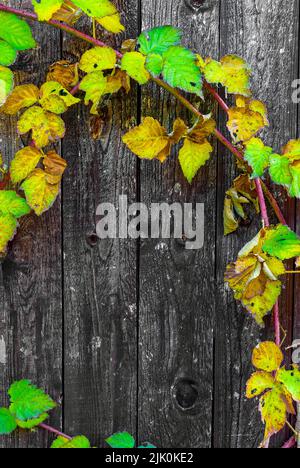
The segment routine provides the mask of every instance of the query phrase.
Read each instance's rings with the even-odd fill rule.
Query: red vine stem
[[[283,446],[282,449],[289,449],[293,448],[296,444],[296,440],[294,436],[286,442]]]
[[[76,29],[68,25],[55,20],[51,20],[46,23],[85,41],[95,46],[106,47],[107,44],[79,31]],[[176,90],[163,81],[157,78],[153,78],[153,81],[176,97],[181,103],[195,115],[198,117],[203,117],[199,110],[195,107],[183,96]],[[215,129],[214,133],[217,139],[234,155],[241,161],[244,161],[243,156],[219,130]],[[29,20],[39,21],[37,15],[33,13],[17,9],[1,4],[0,5],[0,11],[3,11],[15,14]],[[267,187],[263,185],[264,190],[280,222],[284,224],[287,224],[281,211],[276,201]],[[225,111],[228,112],[229,108],[214,88],[205,82],[204,85],[209,91]],[[115,50],[117,57],[122,59],[123,55],[117,50]]]
[[[259,201],[260,206],[261,210],[262,220],[263,218],[264,227],[269,227],[270,225],[265,199],[261,183],[261,180],[257,178],[256,180],[255,178],[255,183]]]
[[[69,436],[61,432],[54,428],[43,423],[42,423],[37,427],[39,427],[58,436],[61,437],[62,437],[68,440],[72,440],[72,437]]]

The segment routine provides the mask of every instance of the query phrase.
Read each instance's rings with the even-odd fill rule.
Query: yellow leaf
[[[265,372],[255,372],[248,381],[247,384],[247,388],[246,395],[248,399],[251,399],[260,395],[265,391],[267,390],[271,390],[275,385],[275,379],[272,375],[271,373]]]
[[[33,147],[25,147],[16,153],[15,157],[11,163],[10,170],[10,174],[12,182],[16,184],[24,180],[35,168],[43,155],[37,148]]]
[[[63,60],[64,61],[59,61],[51,65],[48,72],[47,77],[47,81],[54,81],[59,83],[68,90],[71,90],[77,84],[79,80],[78,75],[78,64],[71,64],[70,62]]]
[[[223,219],[224,221],[224,234],[225,236],[234,232],[238,229],[239,225],[239,223],[236,218],[234,212],[234,207],[233,202],[231,198],[226,197],[224,203]],[[248,202],[247,199],[246,202]]]
[[[59,184],[65,171],[67,166],[67,162],[62,158],[54,151],[49,151],[45,157],[44,158],[43,162],[47,176],[47,182],[53,185]]]
[[[119,69],[117,69],[114,75],[108,76],[107,78],[107,82],[105,90],[105,94],[110,94],[117,93],[123,87],[127,94],[131,89],[129,76],[123,71]]]
[[[6,253],[7,247],[8,242],[12,240],[15,235],[18,223],[15,217],[8,213],[4,214],[3,215],[0,211],[0,255],[2,255]]]
[[[179,160],[183,173],[190,184],[193,180],[200,168],[205,165],[210,156],[213,151],[213,147],[211,145],[208,141],[203,141],[203,143],[197,143],[189,138],[186,138],[183,146],[179,153]]]
[[[229,119],[227,123],[228,130],[230,131],[232,138],[235,143],[248,140],[254,136],[265,126],[265,122],[263,116],[259,113],[246,108],[235,107],[228,110]]]
[[[104,28],[108,31],[117,34],[122,32],[125,31],[125,27],[123,26],[121,22],[119,13],[115,13],[114,15],[111,15],[100,18],[96,18],[97,22]]]
[[[247,96],[251,96],[250,81],[251,70],[245,61],[241,58],[235,55],[228,55],[223,57],[220,62],[211,59],[203,60],[199,55],[198,62],[200,67],[204,73],[206,80],[210,83],[215,84],[219,83],[226,87],[229,93]]]
[[[149,72],[145,68],[146,57],[138,52],[128,52],[124,54],[122,59],[121,66],[122,70],[126,71],[130,77],[137,81],[140,85],[146,84],[150,80],[150,76]]]
[[[102,71],[101,71],[91,73],[84,77],[80,84],[80,89],[86,92],[85,101],[85,105],[88,105],[90,101],[94,104],[91,109],[91,113],[98,116],[98,108],[100,101],[102,97],[106,92],[107,80],[104,76]]]
[[[188,134],[189,139],[190,139],[197,143],[203,143],[203,139],[204,140],[211,135],[212,135],[216,127],[216,123],[212,118],[208,117],[209,118],[200,117],[198,120],[197,124],[189,131],[189,136]]]
[[[80,102],[80,99],[76,98],[65,89],[60,83],[52,81],[48,81],[42,85],[40,92],[40,103],[45,110],[52,112],[56,114],[60,114],[64,112],[71,106]]]
[[[5,105],[1,109],[2,112],[8,115],[14,115],[18,113],[22,109],[33,105],[38,102],[39,96],[39,89],[35,86],[31,84],[26,85],[16,86],[6,101]]]
[[[81,9],[76,6],[71,2],[68,0],[64,0],[64,2],[61,7],[52,17],[53,20],[60,21],[70,25],[73,25],[79,20],[83,13]]]
[[[265,429],[265,441],[268,441],[271,436],[277,433],[283,429],[286,423],[287,415],[287,408],[286,404],[284,400],[284,397],[279,388],[275,388],[263,395],[260,401],[260,410],[262,417],[262,419],[266,426]]]
[[[117,58],[116,53],[112,48],[108,47],[95,47],[89,50],[82,55],[79,65],[79,68],[83,71],[87,73],[91,73],[96,71],[100,71],[112,69],[115,67]]]
[[[54,142],[64,137],[65,131],[65,125],[62,119],[58,116],[49,112],[44,111],[42,108],[35,106],[24,112],[18,122],[18,130],[20,134],[24,134],[32,130],[32,137],[37,148],[42,148],[46,146],[51,142]]]
[[[159,122],[151,117],[147,117],[140,126],[134,128],[125,135],[123,137],[123,142],[128,146],[130,150],[142,159],[151,159],[158,158],[161,152],[165,149],[169,142],[169,137],[165,129],[161,126]]]
[[[39,216],[46,211],[52,206],[56,199],[59,193],[60,188],[60,184],[49,184],[47,177],[47,173],[41,169],[35,169],[30,175],[23,183],[21,187],[25,193],[26,199],[29,205],[35,212]]]
[[[268,372],[273,372],[279,369],[283,361],[284,357],[282,352],[280,348],[273,342],[262,342],[254,349],[252,359],[253,364],[257,369],[262,370]]]
[[[256,100],[248,99],[243,96],[237,96],[236,99],[236,106],[242,108],[247,108],[254,112],[258,113],[263,117],[265,126],[269,126],[268,113],[266,106],[262,101]]]
[[[33,5],[39,21],[49,21],[52,17],[54,13],[58,11],[63,3],[63,0],[32,0]]]
[[[186,136],[187,134],[188,128],[184,121],[182,119],[178,118],[177,118],[174,123],[173,128],[173,132],[170,136],[171,140],[172,140],[173,144],[178,144],[182,138]]]

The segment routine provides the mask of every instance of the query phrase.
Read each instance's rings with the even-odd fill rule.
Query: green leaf
[[[162,72],[164,64],[162,56],[157,54],[152,53],[147,56],[146,63],[146,69],[150,72],[152,76],[158,77]]]
[[[64,0],[32,0],[32,3],[34,7],[34,9],[38,17],[39,21],[49,21],[52,17],[60,8],[64,2]]]
[[[142,445],[138,446],[138,448],[147,449],[153,448],[157,448],[157,447],[153,445],[148,442],[143,443]]]
[[[19,196],[15,191],[9,190],[10,191],[0,190],[0,212],[5,215],[6,214],[10,214],[17,218],[24,216],[30,213],[31,210],[27,203],[25,199]]]
[[[263,176],[265,169],[269,166],[270,157],[273,152],[272,148],[264,145],[263,141],[259,138],[253,138],[245,143],[245,160],[249,163],[253,170],[252,178],[257,178]]]
[[[283,368],[278,371],[277,376],[277,380],[283,384],[287,389],[292,396],[294,400],[295,401],[299,403],[300,401],[300,372],[298,367],[294,365],[294,369],[290,371],[288,371]]]
[[[135,444],[135,441],[132,435],[131,435],[127,432],[120,432],[113,435],[106,439],[107,444],[111,447],[114,448],[134,448]]]
[[[145,66],[146,59],[143,55],[138,52],[129,52],[125,53],[122,59],[121,66],[122,70],[126,71],[130,77],[137,81],[141,85],[145,84],[150,80],[150,75],[146,69]]]
[[[117,11],[116,7],[108,0],[72,0],[72,3],[78,7],[85,13],[89,16],[99,18],[107,16],[114,15]]]
[[[170,86],[184,90],[202,96],[202,76],[200,70],[196,64],[196,57],[194,53],[184,47],[178,46],[171,46],[163,55],[164,65],[162,74],[165,80]]]
[[[24,191],[26,196],[26,199],[29,205],[35,212],[39,216],[49,209],[54,203],[59,193],[60,189],[60,183],[52,183],[52,180],[46,172],[39,168],[35,169],[23,183],[21,187]]]
[[[11,65],[15,62],[17,55],[17,53],[15,49],[9,44],[6,41],[0,40],[0,65],[7,66]]]
[[[16,218],[10,214],[4,214],[0,212],[0,254],[2,254],[6,252],[8,242],[9,242],[14,238],[18,224]]]
[[[285,260],[300,256],[300,239],[295,232],[294,232],[288,227],[280,224],[276,228],[272,228],[266,229],[266,233],[264,242],[262,248],[264,252],[269,254],[280,259],[281,260]]]
[[[12,71],[8,68],[4,67],[0,65],[0,106],[2,106],[11,92],[13,88],[14,82],[14,76]]]
[[[107,83],[107,79],[104,75],[102,71],[98,71],[96,72],[90,73],[84,77],[80,84],[80,90],[84,90],[86,94],[85,99],[85,105],[88,105],[90,101],[94,104],[91,109],[91,114],[98,115],[98,107],[100,103],[101,97],[105,94]]]
[[[182,35],[182,31],[179,29],[172,26],[161,26],[145,31],[139,36],[138,40],[138,44],[140,47],[140,52],[146,55],[152,53],[157,54],[161,54],[168,50],[172,46],[179,45],[181,41]]]
[[[22,429],[32,429],[38,426],[46,420],[49,416],[47,413],[43,413],[42,415],[37,418],[33,419],[29,419],[25,421],[24,421],[17,419],[17,425]]]
[[[29,419],[34,419],[40,417],[44,413],[56,407],[55,402],[46,394],[40,389],[39,389],[28,380],[22,380],[12,384],[8,392],[11,402],[10,409],[11,413],[15,415],[18,420],[25,421]]]
[[[84,436],[79,436],[75,437],[71,440],[65,438],[61,436],[60,436],[51,444],[51,449],[90,449],[91,447],[89,440]]]
[[[32,36],[31,30],[28,24],[17,16],[13,14],[4,12],[0,12],[0,37],[10,44],[14,49],[21,51],[37,47],[36,46],[36,43]]]
[[[289,166],[290,162],[288,158],[284,156],[276,154],[273,154],[270,159],[270,165],[269,172],[273,182],[279,185],[283,185],[287,186],[292,183],[292,177]]]
[[[0,435],[6,435],[10,434],[17,428],[17,424],[15,418],[10,412],[8,409],[4,408],[0,408]]]

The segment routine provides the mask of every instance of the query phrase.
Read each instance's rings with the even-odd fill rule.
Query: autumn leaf
[[[72,64],[66,60],[62,60],[55,63],[50,66],[47,76],[47,81],[54,81],[59,83],[68,90],[70,90],[77,84],[79,80],[78,75],[78,68],[76,64]]]
[[[89,440],[84,436],[77,436],[70,440],[65,438],[61,436],[60,436],[51,444],[51,449],[90,449],[91,447]]]
[[[128,94],[131,88],[130,79],[126,72],[123,71],[119,69],[118,68],[114,74],[107,77],[106,78],[107,82],[106,80],[105,94],[110,94],[117,93],[120,89],[124,88],[125,92]]]
[[[4,67],[0,65],[0,106],[2,106],[6,101],[9,95],[13,89],[14,83],[14,76],[12,71],[8,68]]]
[[[248,97],[251,96],[250,81],[251,70],[247,63],[241,58],[235,55],[228,55],[223,57],[220,62],[210,59],[205,60],[207,61],[201,61],[202,69],[208,83],[217,84],[219,83],[225,87],[229,93],[243,95]]]
[[[37,103],[39,99],[39,90],[36,86],[31,84],[16,86],[6,101],[5,105],[1,108],[1,112],[2,112],[8,115],[14,115],[18,113],[21,109],[25,108],[30,107]]]
[[[169,142],[169,137],[166,130],[162,127],[158,121],[150,117],[146,117],[141,125],[130,130],[127,134],[123,136],[123,142],[128,146],[130,150],[142,159],[151,159],[158,158],[159,154],[165,149]]]
[[[72,0],[74,4],[87,14],[87,15],[96,19],[103,27],[109,31],[114,33],[118,33],[124,31],[125,29],[120,20],[120,16],[116,8],[113,3],[108,0],[101,0],[101,2],[98,0]]]
[[[180,44],[183,32],[181,30],[172,26],[162,26],[160,27],[156,27],[152,29],[144,31],[139,37],[138,40],[139,49],[142,54],[147,55],[151,53],[160,55],[167,51],[171,46],[175,46]]]
[[[285,269],[283,263],[275,258],[269,257],[263,254],[258,255],[252,254],[245,256],[240,256],[236,262],[229,265],[225,275],[225,280],[234,292],[235,299],[239,300],[243,305],[253,316],[258,324],[263,327],[264,323],[263,319],[273,308],[281,292],[282,284],[278,278],[285,273]]]
[[[24,191],[28,205],[35,211],[35,213],[39,216],[49,209],[54,203],[59,193],[60,189],[60,183],[54,184],[49,183],[48,176],[46,172],[39,168],[33,171],[29,176],[23,183],[21,187]]]
[[[65,23],[73,26],[80,18],[83,14],[82,10],[75,5],[70,1],[68,0],[64,0],[64,1],[59,10],[58,10],[53,14],[52,19],[57,21],[61,21]],[[66,87],[63,83],[62,84]]]
[[[245,147],[244,158],[249,164],[252,168],[253,172],[252,174],[252,178],[262,177],[266,168],[268,167],[270,162],[270,158],[273,152],[272,147],[265,146],[262,140],[258,138],[253,138],[246,142],[245,143]]]
[[[273,342],[261,342],[253,351],[252,362],[255,367],[260,370],[267,372],[272,372],[277,371],[280,367],[283,361],[284,357],[282,352],[280,348]]]
[[[46,146],[51,142],[54,142],[64,137],[65,131],[65,125],[62,119],[57,115],[46,111],[39,107],[35,106],[28,109],[21,117],[18,122],[18,130],[21,135],[26,133],[32,130],[32,137],[37,147],[42,148]]]
[[[270,175],[274,183],[285,186],[287,189],[290,196],[300,198],[300,140],[291,140],[283,149],[283,155],[274,154],[270,161],[270,170],[269,168]]]
[[[262,417],[262,419],[265,424],[265,436],[264,441],[268,441],[270,437],[279,432],[283,429],[286,423],[287,417],[287,405],[284,399],[284,395],[282,393],[279,388],[275,388],[261,397],[260,404],[260,410]]]
[[[235,107],[228,110],[229,119],[227,123],[228,130],[230,131],[232,138],[235,143],[248,140],[258,133],[264,126],[264,120],[260,113],[254,112],[249,109],[243,108]]]
[[[296,257],[300,256],[300,239],[295,232],[294,232],[287,226],[280,224],[275,227],[276,228],[270,227],[265,229],[265,233],[264,240],[262,248],[264,252],[268,254],[278,258],[281,260],[287,260]]]
[[[67,167],[67,162],[62,158],[53,150],[48,152],[45,156],[43,160],[43,164],[47,175],[47,182],[51,184],[55,185],[61,182],[62,177]]]
[[[126,30],[124,26],[121,22],[120,15],[119,13],[115,13],[114,15],[110,15],[100,18],[96,18],[97,22],[105,29],[110,32],[117,34],[122,32]]]
[[[146,84],[150,80],[150,76],[149,72],[145,68],[146,57],[138,52],[128,52],[124,54],[121,63],[121,68],[128,73],[128,75],[136,81],[141,85]]]
[[[59,10],[63,3],[63,0],[32,0],[32,3],[34,7],[34,9],[38,17],[39,21],[48,21],[51,19],[55,12]]]
[[[293,400],[298,403],[300,403],[300,373],[299,369],[297,365],[294,365],[293,369],[289,371],[284,369],[285,368],[280,369],[277,374],[277,380],[283,384],[291,395],[292,395]]]
[[[76,98],[65,89],[60,83],[52,81],[48,81],[42,85],[40,91],[40,98],[39,102],[44,109],[53,113],[58,114],[64,113],[69,107],[80,102],[80,99]]]
[[[14,238],[16,231],[18,223],[15,217],[8,213],[4,214],[0,212],[0,253],[1,255],[5,254],[7,247],[8,242],[9,242]]]
[[[100,101],[102,97],[106,92],[107,83],[107,79],[104,75],[102,71],[98,71],[89,74],[84,77],[80,84],[80,90],[85,91],[86,95],[85,96],[85,105],[88,105],[90,101],[94,104],[91,109],[91,113],[98,116],[98,108]]]
[[[79,65],[79,68],[83,71],[87,73],[91,73],[97,71],[109,70],[114,68],[116,64],[117,56],[116,58],[116,53],[112,48],[108,47],[95,47],[89,50],[82,55]]]
[[[248,399],[251,399],[260,395],[267,390],[272,390],[275,385],[276,384],[275,379],[272,374],[271,374],[267,372],[255,372],[247,382],[247,386],[246,395]]]

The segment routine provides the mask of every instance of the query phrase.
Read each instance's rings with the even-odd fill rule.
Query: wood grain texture
[[[236,234],[224,239],[221,218],[223,206],[224,192],[229,186],[235,175],[234,161],[229,162],[226,152],[222,149],[219,156],[219,185],[218,220],[217,256],[218,294],[216,330],[215,392],[215,447],[244,448],[257,447],[261,439],[261,426],[260,417],[257,411],[257,402],[245,401],[244,394],[246,381],[252,369],[251,362],[251,352],[256,341],[267,337],[264,333],[259,331],[252,319],[246,316],[244,310],[236,304],[232,294],[223,284],[223,275],[227,263],[233,260],[244,243],[254,237],[260,226],[254,219],[250,227],[240,231]],[[269,106],[270,128],[265,134],[267,143],[277,150],[296,132],[297,118],[297,107],[291,103],[291,84],[297,75],[298,29],[298,1],[260,1],[245,0],[236,2],[230,0],[221,2],[221,54],[236,53],[245,58],[252,67],[253,73],[252,81],[254,96],[263,99]],[[287,332],[287,342],[291,340],[293,306],[292,279],[290,279],[282,295],[282,323]],[[289,221],[292,227],[294,216],[293,202],[286,205],[283,191],[277,192],[286,213],[289,209]],[[277,444],[281,445],[279,437]],[[269,322],[268,329],[272,326]]]
[[[132,122],[137,120],[137,91],[134,87],[129,97],[115,97],[107,110],[104,107],[106,135],[99,141],[93,141],[89,132],[89,110],[82,106],[69,113],[67,119],[68,132],[63,144],[63,154],[69,164],[69,169],[65,178],[63,194],[64,294],[64,333],[65,355],[64,378],[64,416],[65,430],[73,434],[82,433],[90,437],[93,443],[101,446],[106,438],[114,432],[127,430],[135,435],[136,423],[136,359],[137,353],[136,332],[137,328],[136,315],[136,243],[125,240],[96,240],[96,210],[99,203],[109,202],[117,206],[120,194],[128,195],[128,203],[136,202],[136,158],[127,151],[121,140],[122,134]],[[137,37],[138,7],[136,1],[126,0],[117,3],[127,26],[127,37]],[[78,60],[86,45],[65,36],[63,49],[64,55],[73,60]],[[120,47],[122,37],[118,36],[116,45],[111,36],[99,32],[108,43]],[[91,33],[91,24],[89,20],[80,26]]]
[[[48,391],[59,403],[62,390],[62,294],[61,271],[61,220],[60,199],[48,213],[39,218],[33,215],[25,218],[6,260],[0,267],[0,337],[1,345],[0,380],[1,404],[3,395],[13,380],[27,378]],[[60,58],[60,34],[52,28],[34,24],[33,31],[38,43],[37,49],[20,54],[14,68],[18,70],[17,77],[18,82],[23,84],[33,82],[38,85],[44,82],[46,70],[49,65]],[[1,116],[0,131],[1,137],[0,148],[7,161],[13,158],[15,152],[27,143],[27,139],[18,137],[16,131],[16,118]],[[19,433],[10,438],[0,437],[0,447],[29,448],[49,446],[49,437],[41,431],[37,434]],[[20,8],[31,9],[31,1],[9,1],[9,5]],[[59,428],[61,417],[60,412],[58,408],[51,416],[51,422]]]
[[[190,188],[185,181],[176,159],[178,152],[174,151],[172,158],[162,166],[157,162],[142,162],[141,167],[141,200],[146,203],[177,202],[205,203],[205,245],[202,250],[187,251],[183,241],[173,240],[142,240],[140,255],[139,364],[139,436],[141,440],[150,440],[162,447],[210,447],[212,434],[213,352],[213,330],[215,306],[214,300],[215,292],[215,255],[216,156],[204,169]],[[203,54],[218,55],[219,39],[219,21],[218,2],[212,2],[208,9],[192,8],[191,3],[178,0],[165,1],[159,0],[142,1],[142,13],[143,29],[163,24],[170,24],[181,27],[185,44]],[[191,117],[166,94],[156,87],[150,86],[143,91],[142,116],[153,115],[170,129],[176,116],[186,117],[191,125]],[[210,105],[206,110],[213,109]]]

